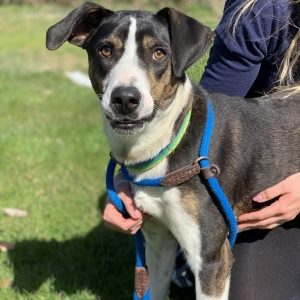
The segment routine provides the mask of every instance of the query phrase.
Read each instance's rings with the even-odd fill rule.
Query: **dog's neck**
[[[175,96],[170,106],[164,111],[159,111],[151,122],[145,126],[143,130],[137,134],[133,135],[119,135],[115,134],[107,122],[105,122],[105,127],[112,153],[116,160],[127,165],[133,165],[153,158],[164,148],[168,145],[178,129],[177,127],[181,125],[176,123],[176,122],[189,105],[192,93],[192,85],[187,76],[184,83],[179,85]]]

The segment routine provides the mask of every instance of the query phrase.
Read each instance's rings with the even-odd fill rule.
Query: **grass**
[[[87,72],[86,55],[78,48],[68,45],[53,53],[46,50],[44,44],[46,29],[64,16],[69,9],[53,5],[36,7],[26,6],[0,6],[0,25],[1,29],[0,42],[0,94],[1,98],[0,121],[0,208],[13,207],[28,211],[28,217],[21,219],[13,219],[0,214],[0,239],[14,243],[15,249],[6,253],[0,252],[0,300],[19,299],[80,299],[123,300],[131,298],[133,279],[133,247],[131,238],[105,229],[101,221],[101,211],[105,201],[104,176],[109,150],[103,132],[98,100],[91,89],[75,86],[65,78],[64,72],[77,69]],[[199,15],[205,17],[209,25],[215,24],[215,19],[206,8],[186,7],[194,16]],[[192,77],[198,81],[205,59],[189,70]]]

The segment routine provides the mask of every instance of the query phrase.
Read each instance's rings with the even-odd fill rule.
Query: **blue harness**
[[[216,177],[211,177],[206,179],[206,186],[213,194],[218,202],[227,221],[229,229],[228,239],[231,247],[234,245],[237,234],[237,220],[230,203],[219,183]],[[209,148],[211,139],[213,134],[214,122],[214,115],[213,106],[210,100],[207,98],[207,118],[198,154],[200,158],[198,162],[201,168],[206,168],[211,165],[208,157],[209,155]],[[107,168],[106,179],[106,187],[108,195],[111,201],[115,206],[125,217],[129,217],[124,205],[115,190],[114,185],[114,173],[117,162],[111,157]],[[145,274],[146,270],[144,239],[142,232],[139,230],[134,237],[136,249],[136,272],[136,276],[140,276],[137,274]],[[145,179],[137,181],[134,177],[130,176],[125,166],[121,164],[121,170],[124,177],[134,184],[142,186],[160,186],[164,177],[162,177],[151,179]],[[134,300],[150,300],[150,293],[149,286],[145,288],[142,288],[136,285],[134,296]],[[142,279],[136,278],[136,283]]]

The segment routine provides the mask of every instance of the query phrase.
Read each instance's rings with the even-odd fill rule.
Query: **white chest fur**
[[[199,271],[201,266],[201,260],[200,256],[201,242],[200,224],[197,222],[187,213],[182,205],[181,198],[181,191],[176,187],[167,188],[163,187],[134,187],[135,193],[134,199],[137,206],[142,210],[157,219],[169,229],[180,245],[183,249],[192,268]]]

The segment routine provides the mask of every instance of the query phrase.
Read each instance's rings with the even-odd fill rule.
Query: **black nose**
[[[125,115],[125,114],[129,114],[135,111],[137,108],[141,100],[141,94],[137,88],[131,86],[129,87],[118,87],[114,89],[111,95],[111,103],[113,110],[117,113]]]

